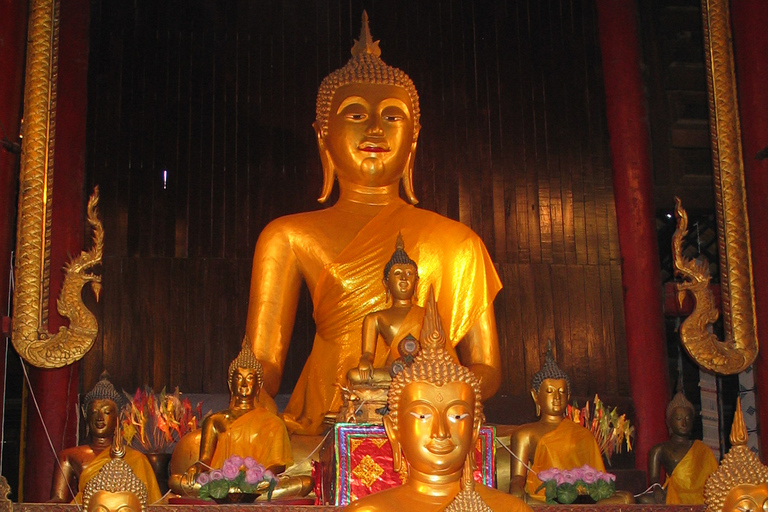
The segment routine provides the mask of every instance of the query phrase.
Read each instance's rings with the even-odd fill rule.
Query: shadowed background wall
[[[555,344],[558,362],[571,376],[575,395],[629,395],[619,252],[608,149],[596,15],[591,0],[483,2],[237,2],[189,1],[113,3],[95,0],[92,11],[89,93],[87,182],[101,187],[101,210],[105,225],[104,288],[98,310],[102,332],[82,366],[83,389],[90,389],[106,367],[116,385],[130,391],[147,382],[156,389],[178,386],[185,392],[226,392],[226,367],[237,352],[244,332],[253,248],[261,228],[280,215],[320,208],[321,169],[312,129],[317,87],[324,76],[345,63],[359,30],[362,8],[368,9],[374,39],[380,39],[384,62],[407,71],[419,90],[423,124],[416,161],[415,186],[420,205],[467,224],[483,238],[505,285],[495,302],[503,366],[502,394],[523,394],[542,362],[548,338]],[[314,330],[307,290],[303,291],[280,392],[290,392],[310,349]]]

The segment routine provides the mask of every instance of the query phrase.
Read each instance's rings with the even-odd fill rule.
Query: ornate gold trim
[[[681,341],[689,353],[699,365],[717,373],[731,374],[743,371],[755,360],[758,350],[748,217],[733,54],[728,0],[702,0],[702,10],[710,122],[710,128],[720,263],[723,317],[725,329],[725,341],[721,342],[706,330],[707,324],[713,322],[711,312],[704,313],[697,303],[687,328],[685,333],[681,330]],[[695,263],[676,258],[675,271],[689,280],[679,285],[678,290],[695,288],[701,288],[704,276]],[[697,298],[707,303],[703,289]],[[706,284],[710,278],[706,271]]]
[[[59,13],[59,3],[55,0],[31,0],[30,5],[24,103],[24,113],[17,235],[12,342],[18,353],[32,365],[47,368],[63,367],[81,358],[94,342],[97,330],[96,318],[83,305],[81,297],[82,287],[90,282],[98,296],[100,278],[90,273],[91,269],[101,261],[103,232],[96,216],[97,190],[89,202],[88,220],[94,228],[94,246],[88,253],[84,252],[65,267],[66,276],[57,305],[60,313],[70,319],[70,328],[62,328],[52,337],[48,332],[48,309],[50,266],[50,240],[56,100]]]

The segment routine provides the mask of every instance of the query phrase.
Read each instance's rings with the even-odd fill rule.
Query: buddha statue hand
[[[372,354],[366,352],[361,355],[358,365],[357,369],[359,381],[357,382],[367,382],[372,379],[373,374],[374,366],[373,368]]]

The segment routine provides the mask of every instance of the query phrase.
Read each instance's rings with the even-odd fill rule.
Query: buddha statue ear
[[[317,202],[324,203],[330,196],[333,188],[334,180],[334,170],[332,161],[330,155],[326,149],[320,121],[316,121],[312,124],[316,134],[317,144],[323,170],[323,184],[321,194]]]
[[[382,418],[386,434],[391,444],[393,456],[393,465],[395,472],[400,472],[402,468],[402,453],[399,441],[399,436],[390,415],[387,415]]]
[[[530,392],[536,408],[536,413],[537,417],[541,415],[541,408],[538,399],[538,394],[535,389],[531,389]]]
[[[414,128],[414,135],[408,160],[403,171],[402,182],[405,193],[408,199],[411,204],[418,204],[418,200],[415,195],[413,185],[413,173],[418,136],[420,129],[420,124],[417,124]]]

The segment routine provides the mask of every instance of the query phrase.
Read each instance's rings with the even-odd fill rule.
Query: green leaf
[[[564,483],[557,487],[557,499],[560,503],[565,504],[569,504],[574,502],[578,496],[578,492],[576,486],[572,484]]]
[[[206,484],[210,486],[209,492],[211,497],[219,499],[224,497],[228,494],[230,485],[229,481],[225,479],[212,481],[208,484]]]

